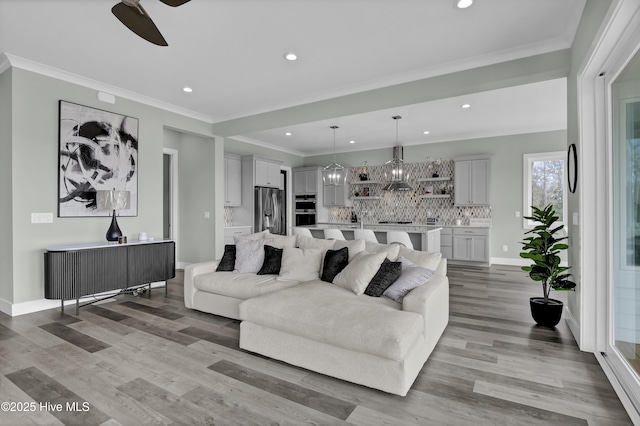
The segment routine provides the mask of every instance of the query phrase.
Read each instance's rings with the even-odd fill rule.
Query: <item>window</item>
[[[567,200],[565,178],[565,161],[566,153],[562,151],[541,153],[525,154],[523,167],[524,171],[524,189],[523,193],[524,197],[524,216],[531,216],[531,205],[541,208],[545,208],[549,203],[553,205],[563,224],[567,224]],[[524,228],[531,228],[533,223],[525,219],[524,224]]]

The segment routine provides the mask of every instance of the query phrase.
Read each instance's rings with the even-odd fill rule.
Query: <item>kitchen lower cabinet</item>
[[[452,259],[455,260],[476,262],[489,263],[490,259],[489,228],[473,228],[462,227],[458,228],[453,228],[452,239]]]

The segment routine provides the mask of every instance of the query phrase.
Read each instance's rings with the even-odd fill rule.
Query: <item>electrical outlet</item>
[[[508,245],[504,245],[502,246],[503,252],[508,252]]]
[[[209,211],[205,211],[204,213],[204,217],[205,219],[209,219],[210,217],[210,213]]]
[[[521,216],[521,212],[520,211],[516,211],[515,213],[515,217],[518,218]]]

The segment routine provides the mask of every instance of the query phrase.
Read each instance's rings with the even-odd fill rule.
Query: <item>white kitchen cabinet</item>
[[[242,203],[241,191],[242,185],[242,175],[241,160],[240,156],[225,154],[224,158],[225,192],[225,199],[224,206],[240,206]]]
[[[341,185],[337,186],[331,185],[323,185],[323,202],[324,206],[331,207],[348,206],[350,205],[350,201],[348,197],[349,190],[347,185]]]
[[[313,194],[318,192],[319,171],[316,167],[311,170],[295,170],[293,173],[293,178],[294,194]]]
[[[452,259],[455,260],[490,263],[489,228],[473,228],[461,227],[459,228],[453,228],[452,243]]]
[[[440,250],[443,256],[449,260],[453,260],[453,237],[452,228],[445,227],[440,230]]]
[[[255,186],[280,188],[280,165],[281,164],[261,159],[255,159],[255,166],[254,174],[255,178]]]
[[[490,205],[490,197],[491,193],[490,189],[491,179],[491,159],[487,156],[467,156],[454,158],[454,205],[459,206]]]

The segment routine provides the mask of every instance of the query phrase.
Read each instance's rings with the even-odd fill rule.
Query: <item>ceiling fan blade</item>
[[[135,7],[131,7],[121,2],[111,8],[113,14],[129,29],[139,36],[152,43],[161,46],[168,46],[168,44],[152,20],[146,12],[141,6]]]
[[[191,0],[159,0],[162,2],[167,5],[174,7],[180,6],[190,1]]]

